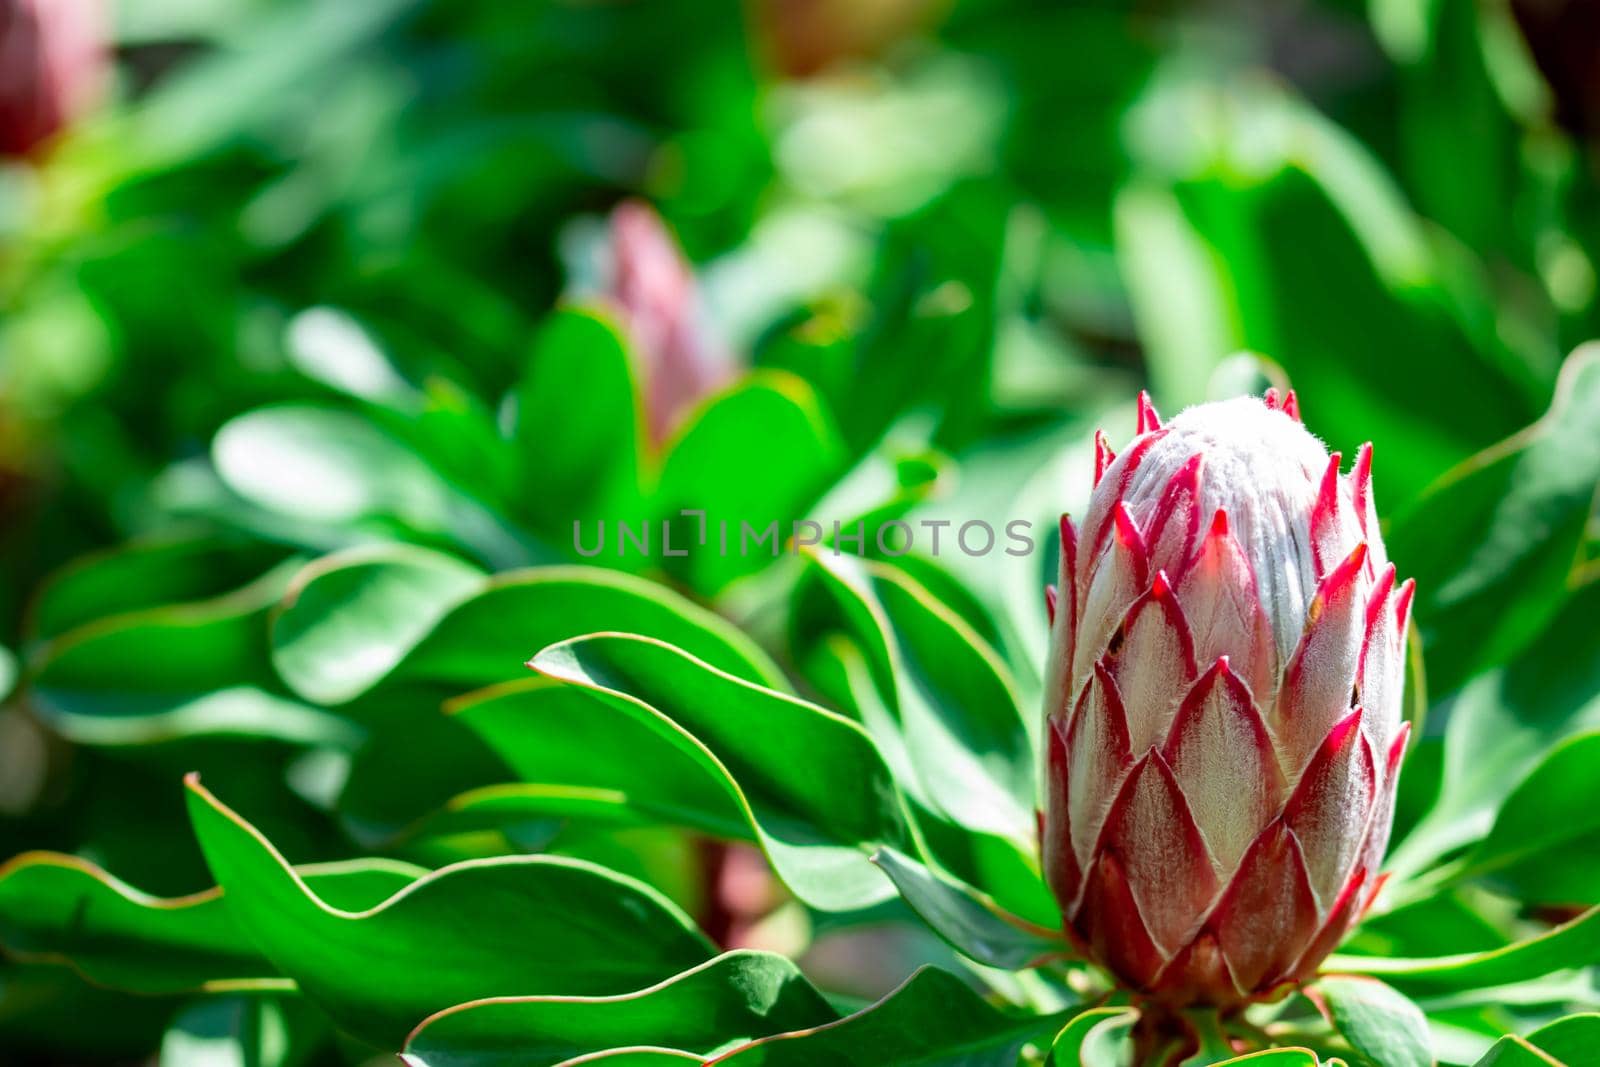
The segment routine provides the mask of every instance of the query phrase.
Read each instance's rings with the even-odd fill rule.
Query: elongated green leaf
[[[528,650],[589,633],[616,629],[658,638],[680,647],[720,669],[770,687],[784,688],[783,672],[754,643],[721,618],[657,583],[597,567],[555,566],[507,572],[488,579],[479,592],[448,611],[375,688],[381,693],[404,687],[427,686],[442,699],[501,682],[525,678]]]
[[[687,555],[663,560],[695,588],[711,595],[734,579],[760,570],[792,535],[794,522],[805,518],[808,507],[838,471],[843,456],[836,432],[809,383],[786,372],[762,371],[745,378],[704,405],[669,446],[656,496],[657,513],[672,520],[674,551],[687,551]],[[759,533],[775,522],[778,541],[769,550],[755,544],[747,554],[739,545],[744,522]],[[684,508],[705,513],[700,517],[679,515]],[[720,547],[725,523],[728,549]]]
[[[1492,884],[1524,901],[1583,904],[1600,901],[1600,806],[1595,803],[1595,782],[1600,779],[1600,731],[1573,736],[1558,747],[1520,783],[1502,805],[1490,833],[1464,861],[1463,875],[1488,878]]]
[[[1565,1064],[1579,1064],[1600,1049],[1600,1013],[1589,1012],[1568,1016],[1538,1028],[1527,1036],[1528,1043]]]
[[[1524,1038],[1514,1035],[1506,1035],[1498,1040],[1483,1057],[1477,1060],[1473,1067],[1571,1067],[1559,1060],[1554,1060]]]
[[[290,560],[237,590],[208,600],[160,605],[98,619],[62,632],[39,647],[32,664],[34,706],[59,732],[81,743],[101,745],[144,744],[202,735],[234,734],[272,738],[295,744],[328,744],[351,748],[360,735],[350,724],[279,695],[267,648],[267,612],[282,594],[298,564]]]
[[[666,640],[720,669],[771,688],[786,689],[782,673],[753,642],[720,617],[653,582],[598,568],[571,566],[512,572],[487,580],[480,591],[448,611],[383,680],[342,710],[351,716],[380,727],[357,757],[338,808],[360,841],[375,846],[443,806],[459,793],[511,780],[499,758],[462,723],[439,716],[441,704],[501,683],[518,684],[531,678],[525,661],[530,651],[566,638],[615,628]],[[378,618],[364,618],[380,633],[388,626]]]
[[[1438,800],[1389,857],[1389,866],[1399,881],[1426,869],[1446,852],[1474,842],[1489,832],[1498,806],[1524,776],[1533,771],[1550,747],[1566,737],[1600,727],[1600,628],[1592,624],[1600,607],[1600,582],[1581,588],[1533,644],[1512,663],[1478,677],[1461,692],[1452,705],[1444,741],[1444,763]],[[1407,887],[1402,881],[1391,898],[1402,902]]]
[[[730,837],[747,837],[751,834],[742,809],[697,753],[686,752],[680,741],[663,734],[659,727],[576,688],[536,676],[470,694],[446,706],[453,716],[483,739],[514,771],[523,785],[485,788],[455,800],[453,807],[486,815],[497,809],[501,815],[556,814],[683,825]]]
[[[1324,963],[1324,971],[1374,975],[1397,981],[1412,982],[1434,987],[1462,988],[1516,983],[1564,969],[1589,966],[1600,953],[1600,907],[1596,907],[1561,925],[1532,938],[1490,951],[1422,959],[1344,956],[1332,956]]]
[[[728,953],[652,987],[615,997],[555,997],[497,998],[454,1006],[423,1021],[408,1040],[402,1058],[412,1067],[519,1067],[550,1063],[625,1046],[651,1044],[708,1055],[760,1036],[821,1025],[839,1017],[789,960],[768,953],[741,951]]]
[[[1453,691],[1480,669],[1505,661],[1528,644],[1560,611],[1600,484],[1600,344],[1579,348],[1566,362],[1549,411],[1534,425],[1469,460],[1445,475],[1413,509],[1396,521],[1387,542],[1393,560],[1417,582],[1416,616],[1424,638],[1430,687],[1444,695]]]
[[[530,663],[538,673],[588,691],[646,723],[699,762],[743,810],[778,873],[798,896],[820,909],[837,910],[866,906],[892,896],[892,885],[867,859],[879,847],[911,848],[905,809],[886,766],[866,734],[854,723],[818,707],[728,675],[659,640],[612,633],[577,639],[545,648]]]
[[[330,1035],[326,1020],[303,1000],[287,997],[234,995],[197,1000],[178,1014],[162,1038],[159,1063],[187,1067],[297,1067],[310,1061]]]
[[[851,1067],[893,1063],[923,1067],[1015,1064],[1026,1044],[1043,1041],[1063,1023],[1067,1013],[1014,1017],[993,1008],[960,979],[942,970],[923,968],[883,1000],[844,1019],[807,1030],[758,1039],[712,1060],[716,1064],[736,1064],[740,1067],[829,1064]]]
[[[980,963],[1005,970],[1018,970],[1036,966],[1048,960],[1068,955],[1070,950],[1061,934],[1035,926],[1005,912],[992,900],[887,847],[875,855],[874,861],[887,873],[906,902],[938,933],[960,951]]]
[[[913,794],[923,805],[973,829],[1008,836],[1022,843],[1033,839],[1034,760],[1012,683],[998,657],[964,621],[935,601],[922,587],[888,565],[817,553],[815,571],[833,594],[852,637],[862,647],[883,703],[860,708],[864,724],[892,762],[915,770]]]
[[[708,958],[712,949],[687,918],[654,890],[588,863],[552,857],[510,857],[457,864],[423,876],[382,902],[359,911],[337,907],[317,895],[254,828],[218,802],[190,776],[189,812],[206,858],[225,893],[230,914],[267,957],[346,1031],[395,1049],[418,1020],[451,1005],[488,996],[620,994],[661,980]]]
[[[420,537],[442,539],[465,550],[484,563],[501,568],[528,564],[539,554],[533,545],[492,508],[460,491],[406,443],[357,413],[307,405],[287,405],[256,410],[226,423],[213,442],[213,460],[224,482],[243,498],[274,513],[343,530],[358,526],[380,535],[395,525]]]
[[[339,705],[367,690],[390,671],[454,604],[483,585],[483,572],[448,555],[416,547],[396,545],[355,548],[321,558],[296,575],[272,624],[272,660],[285,681],[306,699],[322,704]]]
[[[1372,978],[1330,976],[1319,980],[1315,988],[1324,1000],[1334,1025],[1350,1044],[1377,1067],[1432,1067],[1434,1060],[1427,1039],[1427,1022],[1416,1004],[1389,986]]]
[[[202,537],[133,543],[81,558],[52,575],[41,588],[29,611],[30,637],[48,639],[91,622],[167,604],[200,601],[221,596],[250,582],[281,562],[287,551],[277,547]]]
[[[233,920],[216,888],[176,899],[152,897],[129,886],[89,862],[73,856],[50,853],[26,853],[0,867],[0,944],[17,957],[62,961],[96,983],[140,993],[155,994],[238,985],[287,984]],[[348,906],[365,907],[399,890],[425,872],[393,861],[372,860],[359,863],[318,865],[299,868],[299,877],[320,895]]]
[[[1136,1014],[1126,1007],[1108,1007],[1084,1011],[1073,1017],[1061,1030],[1054,1040],[1052,1054],[1052,1067],[1097,1067],[1103,1056],[1096,1055],[1094,1046],[1103,1043],[1114,1034],[1118,1035],[1130,1028],[1136,1018]]]
[[[538,486],[522,506],[537,529],[559,546],[572,544],[573,524],[592,517],[606,523],[635,520],[640,490],[641,411],[630,358],[616,326],[595,309],[556,310],[541,326],[517,391],[513,437],[524,484]]]

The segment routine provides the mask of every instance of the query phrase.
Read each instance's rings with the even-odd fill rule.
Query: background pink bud
[[[23,156],[31,154],[94,103],[104,84],[107,59],[104,12],[100,0],[0,0],[0,156]]]
[[[672,234],[649,204],[626,200],[613,211],[610,222],[612,274],[608,295],[620,311],[645,387],[647,417],[652,440],[660,443],[692,404],[718,387],[728,376],[729,360],[704,321],[694,277]]]
[[[1137,435],[1119,456],[1098,440],[1097,483],[1080,525],[1062,520],[1062,566],[1053,615],[1047,706],[1045,868],[1072,937],[1130,988],[1167,1003],[1238,1003],[1310,974],[1372,899],[1389,834],[1396,775],[1407,734],[1400,717],[1406,624],[1412,589],[1387,562],[1372,503],[1370,446],[1363,447],[1347,472],[1299,422],[1295,397],[1271,394],[1193,407],[1165,424],[1141,396]]]

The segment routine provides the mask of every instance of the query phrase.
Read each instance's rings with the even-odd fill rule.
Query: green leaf
[[[469,694],[446,706],[455,719],[474,731],[515,772],[520,784],[484,787],[451,801],[454,814],[524,818],[530,815],[556,815],[681,825],[736,839],[751,836],[742,809],[714,774],[709,773],[701,753],[692,753],[654,724],[574,687],[536,676]]]
[[[874,855],[874,861],[884,870],[911,908],[949,943],[977,962],[1004,970],[1021,970],[1072,954],[1062,934],[1032,925],[1003,911],[991,898],[938,873],[894,850],[886,848]]]
[[[656,495],[657,513],[672,520],[674,551],[687,551],[687,556],[663,560],[697,590],[711,596],[736,578],[755,573],[772,562],[773,555],[793,534],[793,523],[804,518],[810,504],[839,471],[843,458],[840,443],[811,386],[787,372],[757,371],[706,403],[669,446]],[[743,522],[757,534],[776,523],[777,543],[769,550],[753,543],[747,553],[740,548]],[[679,515],[684,508],[705,513],[703,518]],[[728,549],[720,548],[725,523]]]
[[[412,1067],[519,1067],[533,1063],[549,1063],[631,1045],[661,1045],[706,1056],[764,1035],[819,1026],[839,1018],[790,960],[768,953],[736,950],[649,988],[615,997],[503,997],[457,1005],[424,1020],[407,1041],[402,1058]]]
[[[197,1000],[177,1014],[162,1038],[159,1063],[191,1067],[298,1067],[309,1062],[326,1040],[328,1023],[302,999],[238,995]]]
[[[1131,1027],[1137,1015],[1127,1007],[1107,1007],[1084,1011],[1073,1017],[1061,1030],[1054,1040],[1052,1054],[1052,1067],[1097,1067],[1104,1055],[1095,1055],[1094,1046],[1101,1044],[1113,1033],[1120,1035]]]
[[[573,524],[591,516],[607,523],[634,520],[640,488],[641,417],[631,361],[616,325],[595,309],[563,309],[553,314],[539,327],[516,398],[512,442],[520,464],[522,485],[537,486],[523,506],[536,528],[558,545],[571,543]]]
[[[213,462],[224,482],[243,498],[272,512],[348,533],[353,527],[382,535],[394,527],[458,546],[491,567],[504,568],[528,563],[538,554],[534,546],[488,506],[455,488],[437,469],[399,438],[354,412],[306,405],[285,405],[252,411],[223,425],[212,445]]]
[[[879,699],[859,684],[851,687],[864,725],[905,782],[907,769],[916,772],[906,788],[926,807],[972,829],[1031,843],[1034,832],[1035,761],[1011,679],[996,653],[958,616],[933,599],[921,586],[888,565],[817,552],[814,571],[833,595],[850,634],[863,650]]]
[[[1595,1050],[1600,1044],[1600,1014],[1584,1013],[1564,1017],[1541,1027],[1523,1037],[1509,1033],[1498,1040],[1473,1067],[1575,1067],[1592,1062]]]
[[[787,688],[782,672],[758,646],[719,616],[659,584],[614,571],[584,566],[553,566],[507,572],[488,579],[480,592],[447,611],[375,688],[375,699],[401,688],[424,686],[441,699],[501,682],[526,678],[527,650],[593,632],[620,630],[667,640],[724,671],[773,688]]]
[[[1487,835],[1500,803],[1560,739],[1600,726],[1600,629],[1592,625],[1600,606],[1600,583],[1591,583],[1576,592],[1539,638],[1517,659],[1472,681],[1453,702],[1446,730],[1440,792],[1433,807],[1390,855],[1389,866],[1399,884],[1388,897],[1390,906],[1403,902],[1417,887],[1407,887],[1405,880],[1430,867],[1438,857]]]
[[[272,569],[288,553],[280,547],[199,537],[136,542],[80,558],[52,575],[41,587],[29,610],[29,634],[36,639],[48,639],[92,622],[172,603],[201,601],[221,596],[246,584]]]
[[[356,758],[339,810],[359,840],[374,847],[464,792],[511,779],[501,761],[462,724],[439,715],[441,705],[494,685],[522,683],[531,677],[524,662],[530,651],[569,637],[618,628],[668,641],[722,670],[772,688],[787,689],[782,673],[760,648],[721,617],[650,581],[598,568],[568,566],[512,572],[486,580],[481,591],[448,611],[383,680],[342,710],[352,717],[375,724],[374,736]],[[379,633],[388,625],[380,619],[363,618]]]
[[[338,706],[369,689],[398,663],[452,606],[482,586],[483,572],[448,555],[413,546],[389,545],[355,548],[321,558],[295,575],[272,625],[272,660],[285,681],[308,701]]]
[[[1434,1060],[1427,1038],[1427,1021],[1416,1005],[1402,994],[1381,982],[1370,978],[1330,976],[1319,979],[1315,987],[1325,1002],[1335,1027],[1353,1047],[1377,1067],[1432,1067]]]
[[[1515,983],[1549,974],[1555,971],[1587,966],[1600,954],[1600,907],[1596,907],[1569,921],[1529,939],[1488,951],[1430,958],[1364,957],[1344,955],[1329,956],[1323,971],[1373,975],[1423,986],[1457,989]]]
[[[382,1046],[396,1048],[419,1019],[451,1005],[489,996],[617,994],[656,982],[707,959],[712,949],[684,915],[651,888],[582,861],[538,856],[505,857],[457,864],[423,876],[382,902],[358,911],[342,908],[316,894],[257,831],[189,777],[189,812],[204,854],[225,894],[230,914],[270,960],[345,1030]]]
[[[79,857],[50,853],[25,853],[0,866],[0,941],[10,953],[25,959],[61,961],[97,984],[144,994],[156,994],[244,985],[255,987],[287,984],[236,925],[216,888],[179,898],[159,898],[140,892]],[[399,890],[425,872],[391,861],[375,860],[301,867],[297,875],[322,896],[352,906],[365,907]]]
[[[359,738],[359,730],[335,717],[275,694],[279,687],[268,654],[266,627],[269,609],[279,598],[299,564],[290,560],[244,587],[209,600],[161,605],[101,618],[62,632],[37,648],[31,667],[34,706],[59,733],[80,743],[96,745],[140,745],[204,735],[246,735],[305,745],[328,744],[349,749]]]
[[[735,678],[663,642],[632,635],[610,634],[576,639],[545,648],[531,662],[540,674],[586,690],[650,726],[702,765],[742,809],[781,878],[806,902],[828,911],[865,907],[892,896],[892,886],[867,857],[880,846],[911,849],[906,812],[887,768],[866,733],[854,723],[814,705]]]
[[[839,1021],[803,1031],[757,1039],[709,1062],[743,1067],[830,1064],[898,1064],[922,1067],[966,1067],[970,1065],[1014,1065],[1027,1044],[1041,1041],[1060,1026],[1067,1013],[1018,1017],[1008,1015],[989,1005],[963,981],[945,971],[924,967],[884,999]]]
[[[1600,807],[1595,804],[1595,783],[1600,777],[1600,734],[1599,730],[1575,736],[1560,744],[1518,785],[1502,805],[1490,833],[1464,861],[1459,877],[1486,878],[1498,889],[1529,903],[1585,904],[1600,901]]]
[[[1556,615],[1563,604],[1600,483],[1600,343],[1580,348],[1566,361],[1548,412],[1536,423],[1452,469],[1413,508],[1395,522],[1387,541],[1391,559],[1417,582],[1416,618],[1423,636],[1430,686],[1439,694],[1452,693],[1479,670],[1507,660],[1529,644]]]

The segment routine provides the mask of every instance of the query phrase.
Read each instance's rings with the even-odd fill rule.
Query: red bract
[[[1044,865],[1071,937],[1130,990],[1166,1005],[1237,1005],[1309,976],[1372,900],[1389,834],[1397,772],[1408,734],[1400,716],[1410,581],[1399,585],[1385,555],[1373,508],[1370,446],[1364,446],[1348,473],[1300,423],[1293,392],[1192,407],[1165,425],[1141,395],[1136,439],[1118,456],[1097,439],[1096,485],[1081,526],[1063,517],[1060,588],[1053,591]]]
[[[0,156],[29,156],[87,108],[98,94],[104,81],[106,58],[104,15],[100,0],[0,0]]]

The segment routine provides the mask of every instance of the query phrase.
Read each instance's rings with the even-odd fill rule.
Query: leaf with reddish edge
[[[1071,1015],[1067,1012],[1013,1017],[991,1006],[962,979],[939,969],[925,967],[880,1001],[841,1020],[810,1029],[756,1039],[708,1062],[743,1067],[882,1067],[886,1064],[916,1064],[920,1067],[966,1067],[973,1064],[1014,1064],[1027,1044],[1044,1040]]]
[[[1405,986],[1459,989],[1488,987],[1525,981],[1562,970],[1590,966],[1600,955],[1600,905],[1567,922],[1531,938],[1493,950],[1428,958],[1330,956],[1323,965],[1326,972],[1376,975]]]
[[[453,1006],[422,1020],[408,1038],[400,1058],[411,1067],[513,1067],[589,1056],[625,1047],[662,1046],[706,1056],[763,1035],[827,1024],[840,1017],[790,960],[767,952],[737,951],[726,953],[650,987],[615,996],[494,997]]]
[[[537,673],[588,694],[647,727],[690,757],[744,815],[778,874],[801,899],[824,910],[847,910],[889,900],[894,889],[868,857],[882,845],[916,852],[904,802],[878,749],[860,724],[825,709],[726,674],[664,642],[627,634],[595,634],[555,644],[540,651],[530,663]]]
[[[18,855],[0,867],[0,944],[16,959],[63,962],[85,978],[103,986],[151,995],[201,989],[293,987],[236,926],[217,887],[183,897],[159,898],[138,891],[87,860],[63,854],[34,852]],[[301,867],[298,875],[319,894],[363,907],[389,895],[426,872],[394,861],[369,860]]]
[[[1075,955],[1062,933],[1037,926],[1005,911],[990,896],[942,875],[900,852],[885,848],[874,854],[873,861],[889,876],[905,901],[931,928],[959,951],[981,964],[1005,970],[1023,970]]]
[[[346,1031],[380,1045],[397,1046],[420,1018],[457,1003],[492,995],[610,995],[638,989],[707,960],[715,951],[684,914],[653,888],[584,861],[548,856],[512,856],[458,863],[424,875],[382,901],[358,911],[338,907],[316,894],[255,828],[220,803],[191,775],[187,780],[189,814],[208,864],[225,894],[229,913],[253,943]]]

